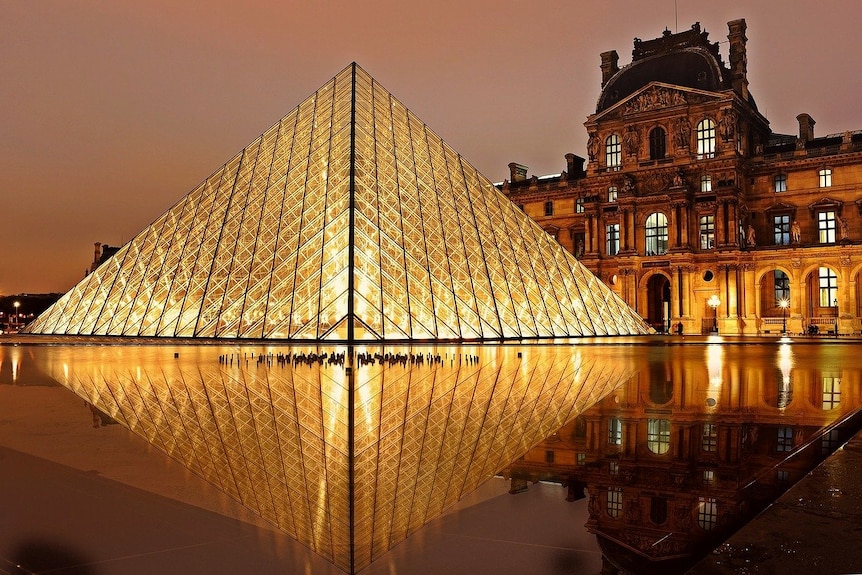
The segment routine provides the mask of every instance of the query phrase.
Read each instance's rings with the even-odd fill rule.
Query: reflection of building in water
[[[801,477],[845,440],[856,422],[843,420],[860,402],[860,370],[832,367],[792,367],[789,346],[783,346],[776,360],[765,363],[749,356],[744,362],[737,348],[732,358],[724,357],[719,346],[706,346],[701,367],[677,349],[644,365],[640,374],[525,455],[508,469],[513,491],[524,490],[531,481],[550,480],[568,483],[570,500],[582,497],[586,488],[590,517],[586,527],[597,535],[610,574],[617,568],[640,572],[673,572],[685,567],[718,544]]]

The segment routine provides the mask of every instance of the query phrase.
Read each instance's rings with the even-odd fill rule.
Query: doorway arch
[[[656,331],[667,334],[670,330],[670,319],[671,315],[670,298],[670,283],[669,278],[659,273],[650,277],[647,282],[647,321]]]

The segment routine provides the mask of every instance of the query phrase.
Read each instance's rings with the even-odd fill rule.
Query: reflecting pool
[[[0,345],[0,385],[49,385],[57,381],[85,400],[102,420],[117,421],[344,571],[374,570],[379,559],[393,573],[391,551],[495,475],[509,479],[512,494],[535,489],[538,481],[566,486],[558,505],[585,505],[584,520],[566,530],[587,529],[605,564],[637,572],[680,572],[756,514],[858,429],[856,411],[860,404],[860,369],[852,363],[853,345],[757,341],[742,343],[681,341],[663,338],[632,344],[601,344],[356,347],[173,345]]]

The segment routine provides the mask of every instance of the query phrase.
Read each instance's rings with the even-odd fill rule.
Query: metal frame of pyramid
[[[386,90],[354,62],[221,167],[28,326],[27,332],[45,334],[338,341],[471,341],[650,333],[640,317]]]

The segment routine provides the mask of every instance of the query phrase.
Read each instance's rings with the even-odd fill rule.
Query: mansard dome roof
[[[597,105],[597,113],[605,110],[653,81],[710,91],[719,91],[730,89],[729,73],[720,56],[717,43],[709,43],[708,32],[701,32],[699,23],[695,23],[690,30],[675,35],[666,30],[661,37],[646,42],[635,38],[632,62],[618,71],[605,84]]]

